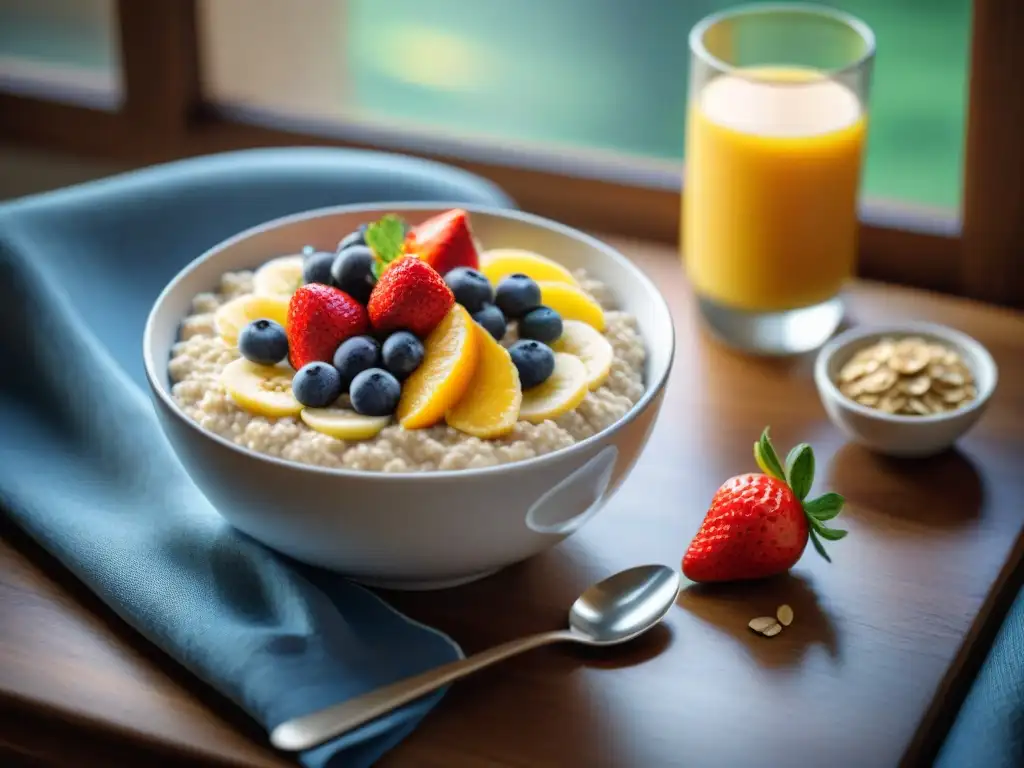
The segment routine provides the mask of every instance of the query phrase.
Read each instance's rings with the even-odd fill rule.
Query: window
[[[636,0],[520,0],[516,2],[448,0],[317,0],[299,5],[287,0],[204,0],[201,7],[208,97],[221,106],[267,120],[303,120],[337,124],[357,138],[369,137],[399,146],[427,146],[546,169],[556,162],[567,172],[585,173],[648,186],[675,188],[679,183],[688,69],[687,31],[703,16],[735,4],[734,0]],[[870,142],[864,187],[866,197],[909,202],[929,208],[956,209],[960,199],[971,0],[842,0],[827,3],[865,19],[880,42],[872,90]],[[278,38],[269,50],[265,40]]]
[[[0,90],[18,94],[41,95],[53,100],[77,103],[113,110],[120,105],[122,94],[115,6],[114,0],[0,0]]]
[[[689,30],[702,16],[753,0],[236,0],[0,0],[0,140],[139,165],[240,148],[318,143],[397,150],[445,161],[493,179],[526,209],[592,231],[670,242],[678,241]],[[816,0],[861,17],[875,30],[879,45],[872,88],[858,268],[862,276],[1023,306],[1024,192],[1020,181],[1024,160],[1024,83],[1015,73],[1024,70],[1024,4],[1019,0]]]

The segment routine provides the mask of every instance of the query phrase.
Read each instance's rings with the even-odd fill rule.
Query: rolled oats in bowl
[[[517,249],[479,250],[464,210],[447,211],[409,230],[398,217],[386,216],[343,236],[336,253],[306,251],[272,258],[254,271],[225,272],[214,290],[194,296],[168,367],[174,401],[201,427],[252,451],[311,465],[388,473],[481,468],[525,460],[572,446],[621,420],[643,396],[646,351],[634,316],[618,308],[613,290],[581,269],[570,272],[550,256]]]
[[[836,385],[841,393],[861,405],[887,413],[914,416],[927,416],[956,410],[973,402],[978,394],[972,371],[956,349],[943,343],[918,336],[885,337],[860,350],[840,368]]]

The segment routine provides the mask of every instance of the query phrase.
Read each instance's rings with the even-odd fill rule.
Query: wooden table
[[[452,766],[885,766],[922,763],[934,752],[1016,584],[1024,542],[1024,316],[968,302],[866,283],[851,289],[852,322],[923,319],[948,323],[986,344],[1000,366],[1000,386],[985,417],[955,450],[930,461],[885,460],[847,443],[826,419],[811,382],[811,356],[784,362],[755,361],[724,350],[700,331],[676,258],[666,248],[619,243],[660,285],[673,307],[679,350],[660,421],[636,469],[606,510],[563,546],[484,581],[442,593],[393,595],[397,606],[453,635],[470,652],[524,633],[559,626],[579,589],[614,570],[645,561],[678,562],[717,485],[729,475],[754,469],[750,445],[768,423],[780,446],[808,440],[818,451],[818,488],[831,487],[849,499],[841,521],[851,535],[831,546],[832,566],[809,552],[791,575],[753,587],[684,590],[663,631],[622,651],[602,654],[565,649],[538,650],[457,685],[417,731],[383,760],[384,765]],[[255,725],[142,640],[8,523],[0,543],[0,749],[61,765],[149,765],[155,757],[189,764],[272,766],[291,764],[265,747],[265,737]],[[750,617],[770,612],[782,601],[794,606],[797,621],[781,636],[765,640],[745,628]]]

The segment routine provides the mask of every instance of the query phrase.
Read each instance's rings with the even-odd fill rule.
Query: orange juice
[[[690,281],[698,294],[728,308],[772,312],[812,306],[834,297],[854,270],[857,226],[856,203],[867,121],[855,92],[810,70],[758,68],[715,77],[692,98],[688,121],[683,212],[683,256]]]

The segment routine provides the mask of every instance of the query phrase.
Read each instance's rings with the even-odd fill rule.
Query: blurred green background
[[[687,32],[701,17],[737,4],[721,0],[520,0],[509,2],[450,0],[348,0],[349,43],[345,50],[353,88],[353,103],[370,115],[386,115],[433,127],[501,138],[560,143],[671,160],[681,159],[688,64]],[[827,4],[857,15],[874,29],[879,47],[873,77],[865,193],[870,196],[947,207],[959,205],[971,0],[844,0]]]
[[[702,16],[737,4],[723,0],[320,0],[305,9],[331,3],[339,10],[338,63],[345,73],[344,111],[354,116],[449,134],[607,151],[671,162],[681,160],[688,65],[687,32]],[[971,0],[841,0],[824,3],[859,16],[875,30],[878,46],[872,89],[865,195],[945,208],[959,205],[960,196]],[[0,0],[0,54],[98,69],[116,68],[116,34],[102,16],[110,0]],[[248,0],[252,4],[287,0]]]

